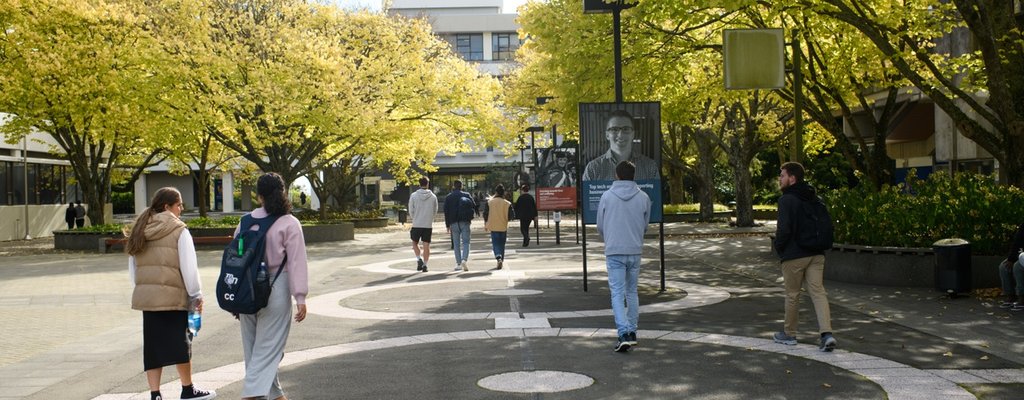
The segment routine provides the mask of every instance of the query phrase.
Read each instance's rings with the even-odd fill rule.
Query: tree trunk
[[[733,168],[733,178],[735,187],[736,201],[736,227],[749,227],[754,226],[753,209],[753,192],[751,175],[750,170],[750,162],[743,157],[735,156],[730,156],[730,163]]]
[[[705,222],[709,222],[713,220],[714,216],[714,200],[715,202],[714,173],[715,168],[714,143],[710,137],[711,133],[706,131],[699,131],[694,134],[698,152],[698,159],[697,166],[698,174],[697,195],[700,206],[700,221]]]
[[[201,217],[206,217],[208,213],[209,195],[208,191],[210,178],[209,172],[201,165],[197,170],[194,179],[197,185],[197,193],[199,200],[197,206]]]

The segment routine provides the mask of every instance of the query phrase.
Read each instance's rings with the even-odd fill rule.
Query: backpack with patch
[[[219,306],[226,311],[236,314],[255,314],[261,309],[267,306],[272,285],[283,270],[287,255],[279,268],[273,280],[268,278],[266,260],[266,233],[279,216],[271,216],[257,219],[248,214],[242,217],[238,233],[225,249],[222,258],[221,268],[216,287],[216,294]],[[252,230],[252,226],[259,226],[258,230]]]
[[[828,212],[827,207],[821,199],[817,197],[811,200],[801,202],[797,223],[797,229],[796,242],[801,248],[814,251],[823,251],[831,249],[833,245],[834,233],[834,228],[832,218]]]
[[[463,195],[459,197],[457,206],[456,211],[456,216],[458,221],[468,221],[472,220],[475,216],[476,210],[476,206],[474,201],[467,195]]]

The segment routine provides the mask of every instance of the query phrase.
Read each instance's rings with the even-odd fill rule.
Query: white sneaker
[[[464,260],[461,264],[462,271],[468,271],[467,261]]]
[[[458,272],[462,271],[462,265],[457,263],[453,271]]]

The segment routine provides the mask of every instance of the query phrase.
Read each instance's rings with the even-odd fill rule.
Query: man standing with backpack
[[[447,230],[451,235],[456,261],[455,271],[468,271],[467,264],[470,246],[470,228],[471,222],[475,215],[476,203],[470,194],[462,191],[463,183],[456,179],[453,183],[453,190],[446,198],[444,204],[445,223]]]
[[[780,168],[779,185],[782,192],[778,206],[778,218],[774,246],[780,258],[785,288],[785,311],[784,330],[773,334],[774,342],[789,345],[796,345],[800,290],[805,283],[816,313],[820,335],[819,350],[826,352],[832,352],[837,344],[832,332],[828,299],[823,283],[823,276],[826,246],[831,247],[832,232],[830,219],[814,188],[804,181],[804,167],[796,162],[786,162]]]

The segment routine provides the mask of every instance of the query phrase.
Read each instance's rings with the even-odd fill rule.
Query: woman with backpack
[[[125,250],[129,255],[129,276],[134,285],[132,296],[132,308],[143,312],[143,355],[144,367],[152,399],[162,399],[160,385],[163,366],[175,365],[182,384],[181,399],[211,399],[216,396],[216,392],[199,390],[193,386],[191,372],[191,346],[192,338],[188,331],[188,316],[190,309],[200,313],[203,309],[203,300],[194,245],[192,238],[184,222],[179,219],[183,207],[180,192],[169,186],[156,191],[148,208],[139,215],[130,229],[125,232],[127,239]]]
[[[505,194],[504,185],[498,184],[495,189],[495,195],[489,199],[483,212],[483,216],[485,221],[485,231],[490,232],[492,246],[492,250],[497,262],[497,269],[502,269],[505,252],[505,247],[507,239],[507,230],[509,220],[513,219],[513,214],[510,202],[504,198]]]
[[[266,232],[265,241],[268,276],[278,276],[272,283],[272,288],[267,306],[254,314],[239,314],[245,367],[245,375],[241,396],[246,399],[284,399],[284,394],[278,378],[278,370],[293,318],[291,310],[293,298],[296,304],[294,322],[302,322],[306,316],[305,300],[308,293],[308,279],[307,260],[304,237],[299,220],[291,215],[291,205],[286,193],[286,186],[281,176],[273,172],[262,175],[257,182],[257,197],[261,206],[250,213],[251,217],[258,219],[274,216],[279,216]],[[239,226],[234,233],[237,237]]]

